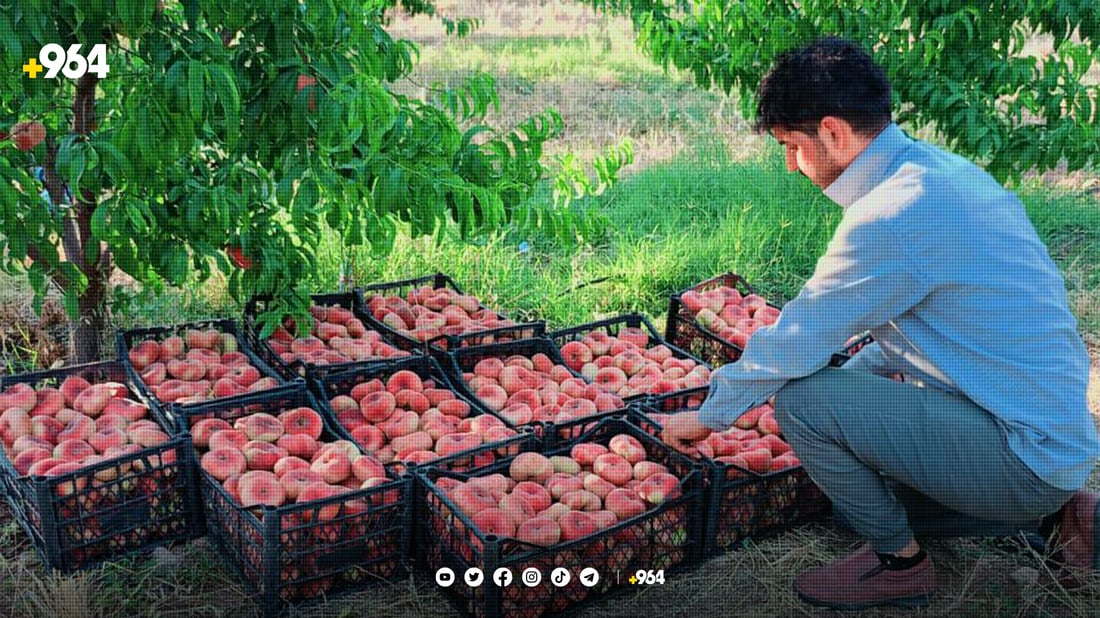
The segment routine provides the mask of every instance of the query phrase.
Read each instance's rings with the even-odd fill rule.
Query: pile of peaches
[[[445,335],[461,335],[516,325],[514,321],[502,317],[490,310],[483,307],[476,296],[461,294],[449,287],[434,288],[429,285],[410,289],[406,297],[376,294],[366,298],[367,308],[374,319],[397,332],[417,341],[426,342]]]
[[[200,455],[200,465],[207,474],[221,484],[234,501],[246,508],[261,506],[279,507],[285,504],[305,503],[391,482],[383,463],[376,458],[365,454],[351,441],[325,438],[322,416],[311,407],[301,406],[280,412],[277,416],[264,412],[257,412],[236,419],[233,423],[221,418],[211,417],[195,420],[191,427],[193,444]]]
[[[557,364],[545,353],[536,353],[529,357],[518,354],[503,358],[485,357],[475,363],[471,372],[463,372],[463,379],[471,393],[487,407],[496,412],[513,426],[521,426],[536,422],[552,422],[561,423],[625,408],[623,399],[596,384],[591,384],[573,374],[565,365]]]
[[[44,386],[36,390],[27,383],[13,384],[0,394],[0,445],[18,475],[55,477],[78,471],[89,466],[169,442],[170,437],[149,415],[147,406],[133,398],[127,386],[118,382],[108,381],[91,384],[84,378],[74,375],[65,379],[58,387]],[[92,480],[93,484],[109,483],[118,479],[121,467],[112,467],[97,471]],[[77,477],[77,483],[65,483],[56,489],[63,496],[84,490],[89,479]],[[174,460],[175,452],[169,451],[160,455],[166,464]]]
[[[145,339],[128,350],[128,358],[148,391],[162,403],[190,404],[274,388],[280,384],[276,378],[264,375],[241,350],[235,335],[212,329],[188,329],[181,335],[172,335],[161,340]]]
[[[465,481],[443,476],[434,483],[474,525],[482,534],[515,539],[535,545],[550,546],[586,537],[642,514],[681,495],[680,481],[665,465],[648,459],[645,448],[636,437],[624,433],[612,437],[607,446],[597,443],[581,443],[574,446],[568,455],[547,456],[532,452],[521,453],[512,459],[507,475],[501,473],[473,477]]]
[[[579,373],[608,392],[624,398],[640,395],[656,395],[705,386],[710,382],[710,369],[689,358],[676,358],[669,347],[661,343],[652,346],[648,333],[640,327],[624,327],[615,336],[599,329],[589,332],[577,340],[564,343],[560,350],[567,367]]]
[[[689,290],[679,296],[683,308],[700,326],[743,350],[748,341],[760,327],[776,323],[780,314],[780,310],[767,304],[764,298],[755,294],[742,295],[737,289],[726,286],[721,286],[704,291]]]
[[[384,378],[373,378],[357,384],[346,393],[332,397],[329,402],[337,420],[363,449],[385,463],[397,461],[409,465],[418,465],[474,449],[482,445],[517,436],[516,430],[506,426],[502,420],[490,414],[472,414],[471,406],[447,388],[440,388],[433,379],[420,377],[417,373],[403,368]]]
[[[409,352],[397,348],[383,340],[379,332],[367,328],[350,309],[336,305],[331,306],[314,304],[310,309],[313,322],[310,334],[300,334],[293,320],[288,319],[271,334],[264,342],[286,365],[298,361],[317,366],[363,361],[402,358],[410,356]]]
[[[799,466],[800,462],[789,446],[780,436],[781,431],[771,404],[766,403],[748,411],[736,420],[730,428],[723,431],[711,431],[703,438],[689,446],[701,457],[761,474],[765,474]],[[676,413],[646,412],[647,417],[662,426]]]

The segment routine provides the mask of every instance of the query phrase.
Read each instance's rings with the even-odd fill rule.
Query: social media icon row
[[[569,570],[563,567],[557,567],[550,573],[550,582],[557,587],[565,587],[572,581],[572,575]],[[494,570],[491,581],[499,587],[507,587],[513,583],[513,575],[510,569],[502,567]],[[532,567],[526,569],[522,572],[520,580],[526,587],[536,587],[542,582],[542,573],[536,568]],[[446,567],[442,567],[436,571],[436,583],[443,588],[449,587],[456,582],[456,575],[453,569]],[[478,587],[484,583],[485,575],[481,569],[474,567],[466,570],[463,578],[466,584],[471,587]],[[591,588],[598,584],[600,579],[598,571],[593,568],[589,567],[580,571],[579,580],[583,586]]]

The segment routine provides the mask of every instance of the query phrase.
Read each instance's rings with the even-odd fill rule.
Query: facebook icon
[[[503,567],[496,569],[493,575],[493,580],[497,585],[499,587],[504,587],[509,586],[512,582],[513,577],[510,569]]]

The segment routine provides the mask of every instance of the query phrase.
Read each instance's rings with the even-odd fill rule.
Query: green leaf
[[[473,204],[473,200],[469,192],[460,190],[455,190],[451,195],[456,207],[456,212],[455,219],[459,224],[461,237],[465,239],[472,231],[476,221]]]
[[[190,30],[195,31],[198,29],[198,22],[200,14],[200,4],[199,0],[180,0],[181,5],[184,7],[184,15],[187,23]]]
[[[190,112],[192,119],[196,122],[202,122],[203,106],[205,69],[202,63],[198,61],[193,60],[188,63],[187,70],[187,81],[189,105]]]
[[[103,171],[112,181],[115,186],[121,187],[134,173],[129,161],[117,147],[112,143],[103,139],[98,139],[93,143],[95,149],[99,153]]]
[[[174,285],[182,285],[186,280],[189,269],[188,266],[188,252],[184,248],[177,245],[168,246],[164,251],[164,268],[165,278]]]
[[[0,41],[3,45],[4,53],[4,57],[11,59],[22,59],[24,55],[23,52],[23,47],[19,37],[17,36],[12,23],[6,12],[0,12]]]
[[[379,214],[395,213],[405,208],[406,186],[404,177],[401,169],[396,167],[389,170],[388,174],[379,179],[374,188],[374,202],[379,210]]]
[[[79,192],[80,186],[80,182],[85,170],[87,161],[86,152],[86,143],[82,141],[77,141],[73,143],[68,169],[68,178],[66,179],[69,186],[75,193]]]
[[[76,136],[72,134],[68,134],[59,141],[55,161],[55,168],[58,174],[64,179],[70,178],[70,170],[75,144]]]
[[[88,282],[87,278],[83,272],[72,263],[67,261],[60,263],[59,268],[65,278],[73,284],[73,290],[79,293],[86,289]]]
[[[315,212],[315,207],[319,201],[319,189],[315,180],[310,177],[306,177],[300,182],[294,199],[294,206],[295,210],[302,209]]]
[[[226,140],[226,146],[231,151],[236,149],[240,134],[240,124],[241,102],[237,82],[224,65],[214,64],[207,67],[207,72],[210,78],[212,87],[223,110],[225,116]]]
[[[277,203],[288,207],[292,204],[294,195],[294,183],[297,177],[290,173],[283,175],[276,188],[276,199]]]
[[[101,203],[95,209],[90,219],[90,227],[93,237],[100,240],[105,240],[109,237],[108,224],[108,208],[106,204]]]
[[[62,298],[65,311],[70,320],[77,320],[79,317],[79,296],[75,290],[70,289],[64,293]]]

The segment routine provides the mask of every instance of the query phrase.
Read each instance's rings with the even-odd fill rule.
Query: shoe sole
[[[917,608],[927,606],[931,601],[931,594],[917,595],[878,601],[870,601],[859,603],[837,603],[814,598],[799,592],[800,599],[815,606],[845,611],[857,611],[885,605],[906,608]]]

